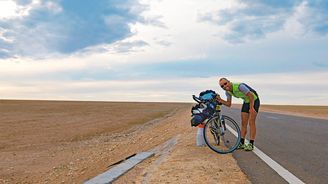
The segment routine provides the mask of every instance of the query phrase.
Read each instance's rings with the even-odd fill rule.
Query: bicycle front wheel
[[[204,136],[205,142],[208,146],[209,148],[218,153],[223,154],[230,153],[234,151],[238,146],[240,142],[241,136],[239,125],[231,118],[227,116],[223,115],[222,116],[220,121],[219,117],[214,117],[208,120],[205,125],[204,130]]]

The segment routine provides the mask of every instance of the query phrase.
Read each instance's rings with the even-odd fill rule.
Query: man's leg
[[[241,128],[241,138],[245,139],[246,137],[247,131],[247,127],[249,119],[249,113],[243,112],[241,112],[242,127]]]
[[[254,113],[250,113],[249,117],[250,131],[250,140],[253,140],[254,141],[256,137],[256,120],[257,114],[256,112]]]
[[[245,112],[241,112],[242,125],[241,128],[241,141],[238,147],[238,149],[244,149],[246,144],[245,145],[245,140],[247,132],[247,123],[248,125],[249,114]]]
[[[254,103],[254,108],[256,112],[250,112],[249,115],[250,132],[250,144],[246,145],[244,148],[245,151],[252,151],[254,147],[254,143],[256,135],[256,118],[258,113],[257,113],[259,109],[260,103],[259,99],[257,99]]]
[[[238,149],[244,149],[246,145],[245,142],[245,140],[247,132],[247,127],[249,119],[249,103],[243,103],[243,105],[241,111],[241,118],[242,122],[241,125],[242,123],[241,130],[241,142],[239,146],[238,145]]]
[[[255,122],[257,114],[258,113],[250,113],[249,116],[250,132],[250,142],[249,144],[244,146],[244,150],[247,151],[252,151],[254,147],[254,143],[256,135],[256,126]]]
[[[256,137],[256,118],[258,113],[257,113],[259,110],[260,105],[260,101],[258,98],[254,103],[254,108],[256,112],[254,113],[250,113],[249,123],[250,125],[250,139],[253,143]]]

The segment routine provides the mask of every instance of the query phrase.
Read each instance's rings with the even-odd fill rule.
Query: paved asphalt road
[[[270,113],[260,112],[257,121],[257,136],[255,146],[259,148],[263,152],[301,180],[306,183],[328,183],[328,121],[324,120],[300,117]],[[237,150],[233,154],[242,170],[247,174],[252,183],[288,183],[282,178],[264,162],[252,152],[246,152],[241,150]],[[240,110],[231,108],[232,109],[223,108],[223,114],[227,115],[233,118],[238,122],[240,122]]]

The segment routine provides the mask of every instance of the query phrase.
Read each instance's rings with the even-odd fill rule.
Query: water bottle
[[[199,124],[198,127],[196,138],[196,145],[199,146],[205,146],[205,142],[203,134],[204,126],[204,124]]]

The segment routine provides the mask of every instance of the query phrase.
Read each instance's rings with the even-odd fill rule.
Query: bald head
[[[231,82],[226,78],[220,78],[219,80],[219,84],[221,87],[223,89],[227,91],[227,90],[231,91],[232,87]]]
[[[230,82],[228,79],[223,77],[224,78],[220,78],[219,81],[219,82],[223,81],[226,82],[224,81]]]

